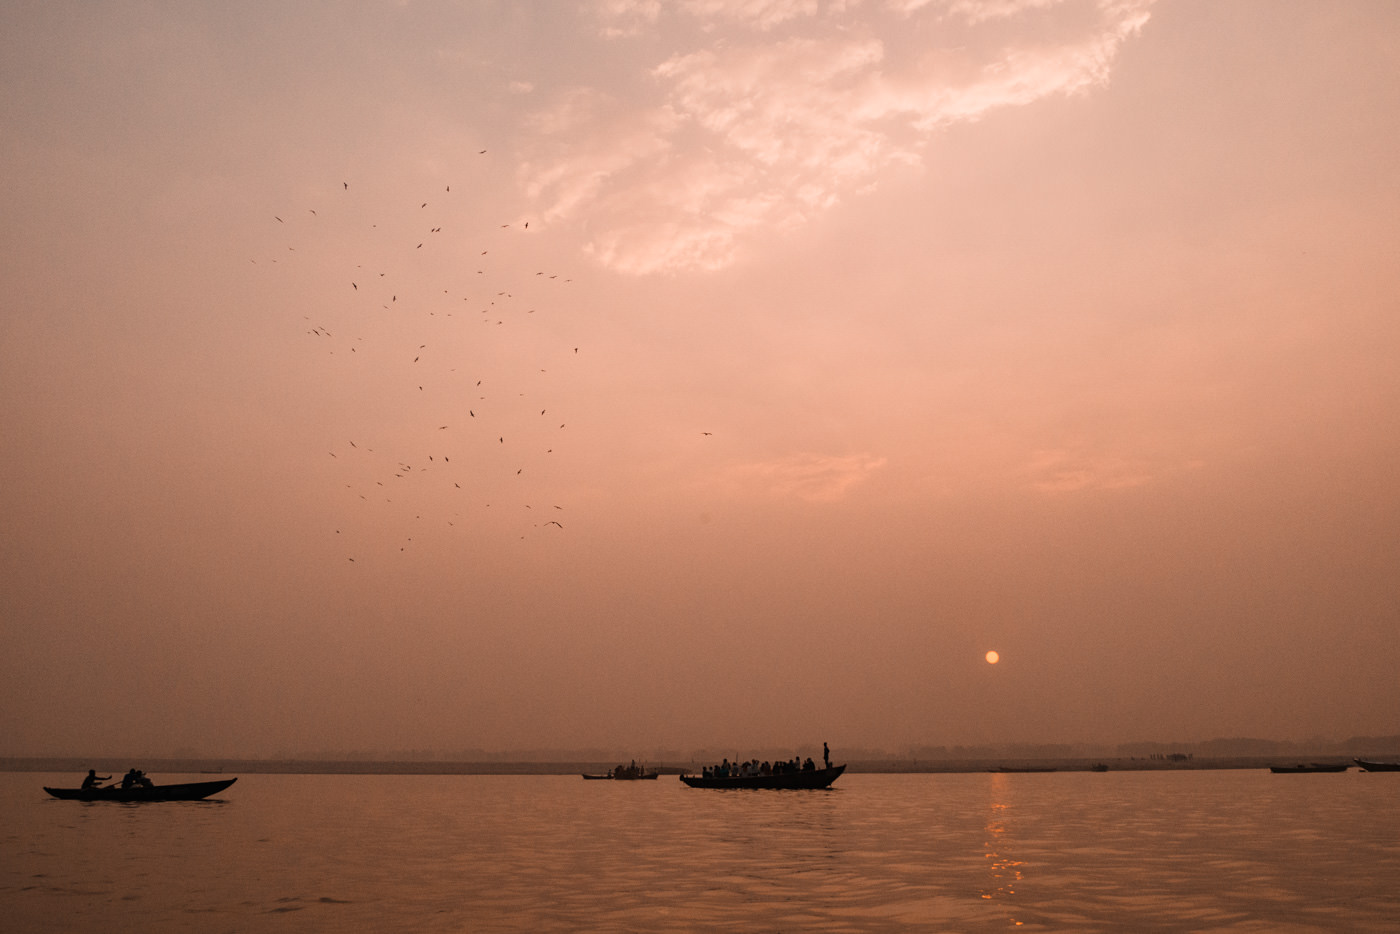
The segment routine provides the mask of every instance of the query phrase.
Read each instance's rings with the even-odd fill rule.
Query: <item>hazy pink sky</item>
[[[1400,733],[1400,5],[1389,2],[1072,0],[436,0],[337,4],[16,2],[0,9],[0,755],[162,753],[249,755],[338,750],[771,749],[825,740],[839,748],[988,743],[1339,737]]]

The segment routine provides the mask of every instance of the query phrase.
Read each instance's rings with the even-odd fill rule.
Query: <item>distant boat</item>
[[[1400,762],[1384,762],[1357,758],[1353,760],[1360,768],[1366,771],[1377,772],[1388,771],[1400,771]]]
[[[1105,772],[1109,771],[1109,766],[1104,763],[1097,763],[1089,767],[1091,772]]]
[[[842,774],[846,764],[826,768],[787,771],[774,774],[766,774],[719,777],[707,776],[681,775],[680,780],[688,786],[694,788],[771,789],[825,789]]]
[[[238,779],[234,778],[226,780],[123,788],[119,784],[89,789],[43,787],[47,793],[56,798],[68,800],[134,802],[190,801],[203,799],[226,789]]]
[[[1045,773],[1058,771],[1056,767],[1007,767],[1003,766],[989,770],[995,773]]]
[[[1350,764],[1331,764],[1314,763],[1310,764],[1300,764],[1289,766],[1270,766],[1270,772],[1277,774],[1310,773],[1336,773],[1345,772],[1350,768]]]
[[[582,773],[582,777],[587,780],[654,780],[658,778],[659,773],[655,771],[648,771],[645,767],[633,765],[629,766],[619,766],[603,774]]]

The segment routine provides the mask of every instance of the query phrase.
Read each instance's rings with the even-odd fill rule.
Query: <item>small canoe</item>
[[[92,789],[44,787],[45,791],[53,797],[66,800],[133,802],[182,801],[200,800],[229,788],[237,779],[233,778],[225,780],[179,784],[157,785],[148,788],[138,787],[122,788],[119,784]]]
[[[769,789],[826,789],[846,768],[845,764],[828,768],[792,771],[775,774],[717,777],[681,775],[680,780],[688,786],[694,788]]]
[[[1345,772],[1350,768],[1350,764],[1327,764],[1314,763],[1310,764],[1299,764],[1291,766],[1270,766],[1270,772],[1277,774],[1320,773],[1336,773]]]
[[[1365,760],[1358,758],[1353,760],[1358,766],[1364,770],[1372,772],[1384,772],[1400,771],[1400,762],[1384,762],[1372,760]]]

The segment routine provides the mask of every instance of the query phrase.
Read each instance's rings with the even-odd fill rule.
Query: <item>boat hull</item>
[[[1336,773],[1345,772],[1350,768],[1350,764],[1321,764],[1305,765],[1301,764],[1294,766],[1271,766],[1270,771],[1275,774],[1324,773]]]
[[[233,778],[225,780],[179,784],[159,785],[148,788],[133,787],[124,789],[117,785],[93,789],[44,787],[45,791],[53,797],[66,800],[133,802],[190,801],[203,799],[226,789],[238,779]]]
[[[1400,771],[1400,762],[1383,762],[1371,760],[1364,760],[1359,758],[1354,760],[1357,765],[1364,770],[1374,772],[1386,771],[1384,772]]]
[[[680,780],[688,786],[696,788],[773,789],[819,789],[828,787],[847,767],[843,764],[829,768],[788,772],[771,775],[712,777],[681,775]]]

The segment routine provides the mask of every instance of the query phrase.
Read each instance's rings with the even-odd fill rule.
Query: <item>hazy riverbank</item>
[[[547,775],[605,771],[618,763],[599,761],[519,762],[499,761],[394,761],[282,759],[204,759],[35,757],[31,758],[0,758],[0,772],[72,772],[78,775],[90,768],[115,775],[135,766],[158,778],[165,774],[379,774]],[[1106,766],[1109,771],[1252,769],[1299,763],[1351,763],[1351,756],[1333,754],[1287,756],[1048,758],[986,757],[962,759],[890,759],[848,760],[848,773],[960,773],[1016,769],[1052,769],[1058,771],[1090,771],[1095,766]],[[647,766],[664,772],[697,771],[710,762],[688,761],[646,762]]]

